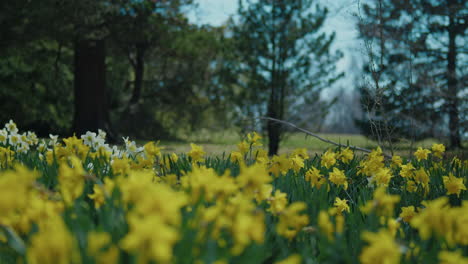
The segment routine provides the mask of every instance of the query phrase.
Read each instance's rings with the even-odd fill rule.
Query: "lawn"
[[[240,134],[229,130],[216,132],[205,130],[201,130],[194,133],[181,135],[179,141],[161,141],[161,145],[164,146],[167,152],[181,153],[185,153],[189,151],[190,147],[189,143],[195,143],[203,146],[207,153],[218,156],[226,155],[237,149],[236,145],[241,141],[242,137]],[[292,152],[295,148],[306,148],[310,154],[320,154],[334,146],[311,136],[298,132],[286,134],[280,145],[280,149],[279,154],[288,153]],[[337,143],[370,149],[374,149],[378,146],[377,142],[369,139],[363,135],[355,134],[346,134],[318,133],[319,136]],[[419,147],[427,148],[431,146],[435,143],[442,143],[442,140],[432,139],[427,139],[415,142],[402,141],[393,145],[394,150],[394,154],[405,156],[410,156]],[[466,158],[467,152],[462,150],[456,150],[453,154],[462,158]],[[267,141],[265,135],[262,141],[263,145],[267,146]],[[468,147],[468,142],[464,142],[465,147]],[[387,148],[385,152],[389,152]],[[141,143],[144,144],[143,140]]]

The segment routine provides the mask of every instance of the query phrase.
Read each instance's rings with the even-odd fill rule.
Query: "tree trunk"
[[[133,136],[144,137],[141,133],[134,129],[140,127],[142,119],[138,116],[141,115],[140,107],[139,103],[140,101],[143,88],[144,73],[145,69],[145,64],[144,57],[146,52],[147,46],[144,44],[138,43],[135,47],[135,51],[136,55],[134,60],[132,59],[130,60],[133,70],[135,77],[134,81],[132,82],[133,88],[131,96],[124,110],[121,115],[120,122],[121,129],[119,130]]]
[[[267,122],[268,142],[268,156],[272,156],[277,154],[279,149],[280,135],[280,125],[272,120],[268,120]],[[277,115],[277,110],[274,104],[270,103],[268,107],[268,117],[274,118],[278,118]]]
[[[273,118],[278,119],[278,97],[277,80],[278,76],[277,69],[277,38],[276,40],[277,33],[274,27],[271,32],[272,50],[272,54],[273,58],[272,62],[270,86],[271,91],[268,105],[267,116]],[[268,155],[272,156],[277,154],[279,149],[280,135],[279,124],[269,119],[267,123],[268,143]],[[276,20],[277,2],[273,0],[272,7],[271,18],[273,22]]]
[[[280,139],[280,125],[272,120],[267,120],[268,144],[268,155],[271,156],[278,154]],[[280,119],[279,112],[280,111],[278,101],[278,94],[277,88],[274,81],[271,85],[271,92],[269,101],[268,105],[267,116],[276,119]],[[274,70],[272,73],[272,80],[276,80],[276,73]],[[275,69],[276,64],[273,64]]]
[[[144,55],[146,48],[144,45],[137,45],[136,52],[136,62],[134,67],[135,77],[134,88],[132,94],[129,104],[130,107],[137,104],[140,99],[141,95],[144,73]]]
[[[460,130],[460,123],[458,110],[459,106],[458,97],[458,92],[456,70],[456,59],[457,55],[456,44],[456,38],[457,34],[454,19],[451,13],[449,20],[450,20],[448,30],[449,40],[449,44],[447,56],[447,80],[448,88],[447,103],[449,118],[450,142],[450,146],[453,148],[461,147]]]
[[[108,111],[105,72],[106,74],[105,61],[105,45],[104,40],[76,40],[74,50],[74,92],[75,98],[74,102],[75,108],[73,126],[73,132],[80,135],[88,131],[95,131],[102,129],[109,132],[108,121]]]

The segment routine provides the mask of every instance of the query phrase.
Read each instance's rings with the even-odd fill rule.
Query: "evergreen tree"
[[[369,77],[369,82],[361,87],[364,110],[369,115],[358,122],[366,134],[390,141],[406,138],[417,139],[444,134],[449,136],[451,146],[460,147],[463,128],[460,118],[464,116],[460,111],[462,107],[463,79],[466,83],[466,76],[462,66],[466,64],[466,57],[461,56],[466,28],[466,4],[464,0],[434,1],[413,0],[409,1],[391,0],[374,0],[373,2],[364,4],[361,18],[359,24],[360,36],[365,41],[369,60],[365,69]]]
[[[237,85],[242,87],[240,101],[245,100],[241,106],[248,111],[244,114],[265,115],[272,118],[281,119],[288,118],[291,114],[291,110],[312,100],[316,102],[320,100],[320,91],[338,79],[342,75],[335,73],[335,63],[340,57],[341,53],[331,54],[330,47],[334,39],[334,34],[328,35],[320,31],[325,21],[328,11],[311,0],[278,1],[272,0],[244,1],[240,0],[238,13],[239,20],[233,30],[233,37],[237,42],[240,76]],[[267,127],[269,143],[269,154],[273,155],[278,152],[280,140],[283,132],[279,124],[268,120]]]

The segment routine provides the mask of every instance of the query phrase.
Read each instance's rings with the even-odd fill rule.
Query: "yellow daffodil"
[[[328,150],[322,155],[321,160],[321,165],[327,168],[329,168],[333,166],[336,162],[336,158],[337,154],[330,150]]]
[[[320,172],[317,168],[313,167],[307,171],[305,175],[305,180],[309,182],[310,182],[311,186],[316,188],[319,189],[320,189],[321,186],[327,182],[327,180]]]
[[[79,197],[83,193],[85,180],[84,178],[85,174],[81,161],[76,156],[70,156],[70,165],[63,161],[59,168],[59,175],[58,175],[60,191],[64,200],[67,205],[72,205],[73,201]]]
[[[305,160],[309,159],[309,156],[306,148],[298,148],[293,151],[291,156],[299,156],[303,159]]]
[[[297,155],[293,157],[291,157],[291,166],[294,171],[296,173],[300,171],[300,169],[304,167],[304,159]]]
[[[386,230],[382,229],[375,233],[364,231],[362,234],[362,239],[370,244],[364,248],[359,258],[360,262],[364,264],[395,264],[400,263],[401,254],[399,245],[395,241],[391,233]]]
[[[271,164],[269,170],[275,177],[279,177],[280,175],[285,174],[290,168],[291,170],[291,160],[284,155],[284,154],[279,156],[275,155],[271,160]]]
[[[455,177],[452,173],[449,173],[449,176],[444,176],[442,177],[443,179],[444,186],[447,191],[447,195],[454,194],[455,194],[459,197],[460,194],[462,190],[466,190],[466,188],[463,182],[463,178],[459,178]]]
[[[395,206],[400,200],[400,196],[387,194],[386,188],[382,186],[377,188],[374,192],[373,196],[373,200],[368,201],[364,206],[360,208],[363,213],[368,214],[373,211],[375,211],[377,215],[382,216],[389,217],[393,216]]]
[[[48,221],[40,226],[40,231],[31,237],[30,244],[27,251],[27,259],[29,264],[66,264],[81,263],[76,241],[72,235],[68,230],[62,219],[58,216],[48,219]]]
[[[104,185],[96,184],[93,187],[93,194],[89,194],[88,197],[94,201],[96,209],[99,209],[104,203],[106,198],[111,196],[115,185],[114,181],[107,177],[105,178],[104,179]]]
[[[271,207],[267,210],[270,211],[272,214],[276,215],[280,214],[286,207],[288,203],[287,194],[282,192],[278,190],[276,190],[275,194],[268,199],[268,202],[270,206]]]
[[[354,158],[354,154],[352,150],[348,147],[340,151],[339,155],[338,153],[339,158],[342,162],[347,164],[348,163]]]
[[[262,138],[258,133],[254,131],[255,132],[249,133],[247,135],[247,142],[253,146],[262,146],[261,142],[259,142]]]
[[[407,164],[399,166],[401,167],[400,176],[404,178],[412,178],[414,175],[414,170],[415,170],[414,166],[410,163]]]
[[[369,154],[365,159],[360,162],[359,167],[358,173],[364,175],[368,177],[371,177],[379,170],[384,167],[384,158],[383,153],[380,147],[376,148],[378,149],[372,150]]]
[[[234,152],[231,152],[230,158],[231,162],[236,163],[244,162],[243,161],[243,154],[241,152],[237,151],[232,151]]]
[[[335,207],[340,214],[345,211],[350,212],[350,209],[346,199],[341,199],[338,197],[336,197],[334,204]]]
[[[287,207],[279,217],[279,222],[277,225],[276,231],[282,236],[291,239],[296,236],[299,231],[309,223],[309,217],[305,214],[301,214],[307,207],[304,202],[294,202]]]
[[[461,253],[460,251],[453,251],[455,252],[449,251],[440,251],[438,255],[439,264],[468,264],[468,257],[464,257]]]
[[[447,197],[443,197],[430,201],[426,201],[422,204],[426,207],[412,218],[410,222],[411,226],[419,230],[419,234],[423,240],[428,240],[433,233],[442,236],[448,234],[451,228],[450,223],[451,221],[446,220],[449,215],[446,214],[446,210],[448,209],[448,201]]]
[[[405,222],[409,223],[414,216],[416,215],[415,208],[414,206],[409,206],[407,207],[401,207],[402,212],[400,213],[399,217]]]
[[[333,167],[333,173],[332,171],[329,175],[329,180],[336,185],[343,185],[344,189],[346,190],[348,187],[348,182],[346,177],[343,171],[335,167],[334,169]]]
[[[424,149],[420,147],[418,147],[418,149],[414,152],[414,156],[416,157],[418,161],[425,160],[428,158],[428,154],[432,152],[431,151],[427,149]]]
[[[97,264],[118,263],[119,251],[117,247],[111,244],[111,238],[110,234],[102,232],[89,232],[88,235],[88,244],[87,251],[90,256],[94,257]]]
[[[392,167],[400,167],[402,165],[403,161],[401,157],[397,155],[393,155],[395,156],[392,156],[392,163],[391,161]]]
[[[301,256],[298,254],[294,254],[280,261],[275,262],[275,264],[300,264],[302,260]]]
[[[191,146],[191,150],[188,152],[188,156],[192,159],[192,162],[203,162],[204,160],[203,158],[206,154],[201,146],[191,143],[190,146]]]
[[[442,156],[445,151],[445,146],[442,144],[433,144],[431,149],[434,155],[435,156],[439,158],[442,158]]]
[[[321,232],[327,236],[328,240],[332,241],[333,240],[333,236],[334,228],[333,223],[332,223],[328,214],[326,211],[320,211],[318,217],[318,226]]]

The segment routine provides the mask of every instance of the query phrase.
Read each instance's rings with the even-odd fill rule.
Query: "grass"
[[[205,151],[210,155],[222,156],[223,154],[228,154],[232,151],[237,149],[236,145],[242,140],[241,135],[231,130],[215,132],[203,129],[194,133],[178,136],[182,140],[176,141],[161,141],[161,145],[164,146],[167,152],[182,153],[187,153],[190,149],[189,143],[195,143],[203,146]],[[287,133],[280,144],[280,154],[284,153],[288,153],[297,148],[306,148],[310,154],[319,154],[334,146],[316,138],[300,133]],[[376,148],[378,143],[362,135],[356,134],[343,134],[319,133],[320,136],[337,143],[370,149]],[[410,156],[418,147],[429,148],[435,143],[444,143],[440,140],[431,138],[412,143],[409,141],[403,141],[394,145],[394,154],[402,156]],[[460,150],[452,154],[464,158],[468,155],[466,151]],[[264,135],[263,144],[267,146],[266,134]],[[464,145],[468,144],[466,141]]]

